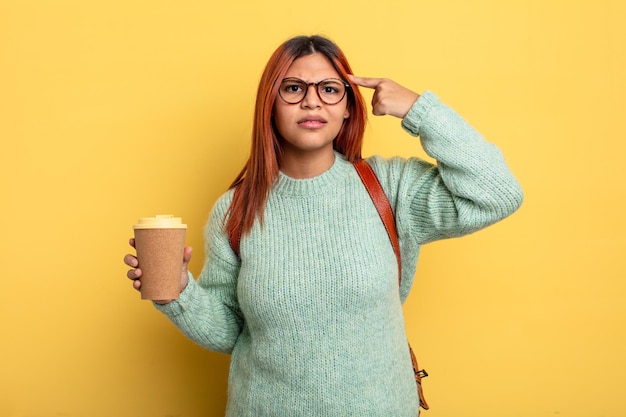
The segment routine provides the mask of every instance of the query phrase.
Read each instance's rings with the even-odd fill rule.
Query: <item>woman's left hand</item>
[[[374,89],[374,94],[372,100],[373,115],[391,115],[403,119],[407,114],[420,95],[404,87],[389,79],[381,78],[371,78],[348,75],[351,82],[359,86],[367,88]]]

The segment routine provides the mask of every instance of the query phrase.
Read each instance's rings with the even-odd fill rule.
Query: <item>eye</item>
[[[284,90],[288,92],[298,92],[302,90],[302,87],[299,85],[295,84],[292,84],[284,86]]]
[[[329,80],[322,82],[319,87],[320,88],[320,92],[326,95],[329,95],[340,94],[343,92],[344,88],[343,84],[342,84],[338,81],[332,80]]]
[[[303,84],[301,81],[295,80],[284,80],[281,86],[281,90],[286,93],[290,94],[294,94],[303,92],[304,90]]]

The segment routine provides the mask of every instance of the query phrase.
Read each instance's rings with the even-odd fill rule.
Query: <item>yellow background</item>
[[[130,287],[122,260],[136,218],[159,213],[175,213],[189,224],[188,243],[196,248],[191,270],[197,275],[202,263],[202,228],[212,204],[232,180],[247,157],[255,91],[264,63],[278,44],[292,35],[322,33],[340,43],[358,75],[391,78],[419,92],[431,89],[502,150],[525,190],[525,205],[512,217],[473,236],[431,244],[423,248],[416,284],[406,306],[407,327],[419,360],[432,375],[424,381],[431,417],[626,416],[623,398],[626,348],[624,182],[626,67],[626,3],[620,0],[595,1],[533,0],[422,1],[418,0],[292,2],[277,1],[0,0],[0,180],[1,190],[0,417],[192,417],[224,415],[228,356],[202,350],[184,337]],[[370,117],[365,153],[423,155],[419,143],[402,132],[397,119]]]

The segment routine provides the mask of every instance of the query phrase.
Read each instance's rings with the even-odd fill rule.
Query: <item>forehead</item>
[[[331,63],[325,56],[320,53],[315,53],[295,59],[287,71],[285,77],[296,77],[309,82],[317,81],[326,78],[340,78],[340,76]]]

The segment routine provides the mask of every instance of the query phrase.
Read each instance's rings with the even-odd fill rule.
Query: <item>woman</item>
[[[157,302],[157,307],[192,340],[211,350],[232,353],[227,416],[394,416],[415,416],[420,409],[403,322],[402,305],[410,290],[421,245],[434,240],[464,235],[485,227],[513,213],[522,202],[522,192],[497,148],[490,144],[430,92],[420,95],[389,80],[354,76],[341,50],[327,39],[317,36],[294,38],[282,44],[270,58],[260,82],[256,103],[251,156],[231,188],[215,204],[206,228],[206,262],[197,282],[187,270],[192,248],[185,248],[180,299]],[[436,166],[416,158],[368,158],[393,208],[401,246],[403,279],[399,289],[396,259],[383,224],[351,162],[360,159],[366,112],[359,87],[374,89],[373,114],[397,116],[410,134],[420,137],[424,150],[438,162]],[[133,268],[127,273],[138,290],[141,274],[136,257],[126,254],[125,263]],[[239,252],[234,251],[228,236],[234,232],[239,236]]]

